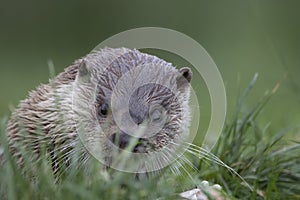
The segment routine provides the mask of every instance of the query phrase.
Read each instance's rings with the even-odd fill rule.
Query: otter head
[[[178,146],[188,135],[188,131],[190,120],[190,113],[188,104],[190,93],[190,82],[193,74],[189,68],[185,68],[177,69],[170,64],[163,60],[154,56],[142,53],[136,50],[122,49],[104,49],[91,54],[79,61],[79,67],[73,90],[73,102],[74,118],[77,122],[77,131],[86,148],[97,158],[104,162],[107,165],[111,165],[116,157],[125,151],[129,152],[135,157],[134,160],[152,155],[151,159],[159,159],[157,154],[162,153],[162,159],[165,160],[167,153],[173,152]],[[135,170],[139,170],[147,165],[143,160]],[[157,161],[159,165],[162,165],[161,161]],[[174,156],[179,154],[174,152]],[[143,169],[146,170],[155,170],[153,169]]]

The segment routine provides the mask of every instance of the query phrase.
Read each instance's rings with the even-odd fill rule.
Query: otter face
[[[74,111],[79,122],[83,122],[82,126],[85,132],[85,139],[90,144],[87,146],[97,146],[104,157],[111,157],[111,153],[113,148],[123,151],[131,146],[130,150],[134,153],[145,153],[158,152],[162,151],[166,148],[171,149],[174,144],[178,144],[188,135],[188,131],[190,119],[190,113],[188,104],[190,92],[190,82],[193,74],[189,68],[182,68],[178,70],[170,64],[159,58],[137,51],[125,50],[118,52],[114,49],[106,49],[93,55],[83,60],[80,65],[75,83]],[[100,61],[105,53],[110,55],[109,62]]]
[[[184,120],[184,113],[183,109],[186,109],[179,102],[179,98],[171,90],[164,86],[151,83],[152,84],[147,84],[137,88],[129,97],[128,107],[115,109],[116,120],[112,117],[113,114],[111,98],[106,102],[98,106],[99,112],[99,121],[103,128],[111,121],[111,126],[116,126],[115,131],[109,134],[108,138],[112,143],[122,149],[124,149],[128,147],[130,141],[135,137],[138,141],[131,150],[137,153],[145,153],[153,151],[157,151],[173,141],[177,137],[181,135],[181,124]],[[118,123],[122,127],[118,128]],[[106,132],[110,132],[108,128]],[[129,116],[130,120],[127,119]]]

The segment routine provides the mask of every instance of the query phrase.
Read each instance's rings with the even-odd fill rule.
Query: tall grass
[[[239,199],[300,199],[300,146],[299,141],[289,141],[283,137],[299,130],[297,127],[292,127],[284,128],[276,133],[273,133],[268,130],[268,124],[264,127],[260,127],[257,118],[266,104],[279,87],[279,82],[271,92],[267,92],[264,97],[259,100],[248,112],[242,112],[243,105],[246,104],[246,99],[255,83],[257,76],[255,76],[238,101],[233,118],[226,126],[214,149],[212,149],[212,153],[228,164],[237,172],[253,187],[253,191],[249,190],[243,182],[237,177],[227,172],[226,169],[213,163],[206,164],[199,160],[198,168],[200,169],[199,177],[207,179],[213,182],[218,183],[223,186],[228,194]]]
[[[14,158],[9,154],[5,133],[6,119],[2,118],[0,131],[1,139],[1,146],[4,150],[2,160],[5,156],[6,162],[0,166],[0,199],[134,199],[180,199],[178,193],[188,190],[200,185],[201,180],[205,179],[212,183],[218,183],[223,187],[224,195],[231,199],[300,199],[300,142],[284,140],[284,136],[295,129],[287,128],[275,133],[270,133],[267,127],[260,127],[257,122],[258,115],[272,95],[273,91],[266,95],[246,113],[242,113],[242,108],[255,82],[255,78],[239,99],[233,118],[227,124],[218,142],[211,152],[241,175],[253,188],[252,190],[237,176],[211,159],[206,160],[194,157],[189,158],[196,168],[183,165],[181,175],[177,176],[171,173],[170,169],[166,168],[159,173],[154,173],[147,176],[129,174],[111,170],[104,170],[103,166],[96,160],[90,159],[86,167],[80,169],[80,163],[75,160],[66,173],[58,179],[53,175],[51,165],[46,157],[42,157],[34,165],[29,159],[24,163],[23,170],[19,169]]]

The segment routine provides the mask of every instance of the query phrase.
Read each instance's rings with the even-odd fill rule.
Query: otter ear
[[[191,69],[187,67],[184,67],[178,70],[179,74],[177,78],[176,77],[176,82],[178,90],[182,91],[180,92],[184,92],[189,88],[189,84],[191,81],[192,77],[192,73]]]
[[[89,82],[90,80],[91,74],[90,69],[86,61],[85,62],[84,58],[80,64],[78,69],[77,80],[83,82]]]

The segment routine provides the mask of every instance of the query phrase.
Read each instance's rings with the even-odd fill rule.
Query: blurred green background
[[[170,28],[186,34],[199,42],[211,56],[219,68],[226,86],[228,103],[228,118],[232,113],[239,91],[246,87],[254,74],[258,71],[259,79],[249,98],[249,107],[261,97],[266,90],[271,90],[278,82],[282,81],[280,89],[265,108],[264,112],[260,117],[261,123],[266,124],[270,122],[272,128],[276,129],[287,126],[300,124],[300,82],[299,78],[300,72],[300,11],[300,1],[296,0],[292,1],[268,0],[263,1],[251,0],[203,1],[155,0],[143,1],[139,0],[115,1],[60,1],[56,0],[48,1],[5,1],[1,0],[0,13],[0,116],[9,115],[9,108],[16,106],[18,102],[26,97],[27,93],[41,83],[47,83],[49,76],[48,60],[53,61],[56,73],[60,72],[74,61],[86,54],[102,41],[108,37],[131,28],[150,26]],[[210,116],[209,101],[207,92],[199,77],[195,77],[192,83],[200,96],[201,119],[206,123],[200,128],[205,129]],[[178,58],[174,59],[163,52],[156,51],[157,54],[179,66],[187,64]]]

